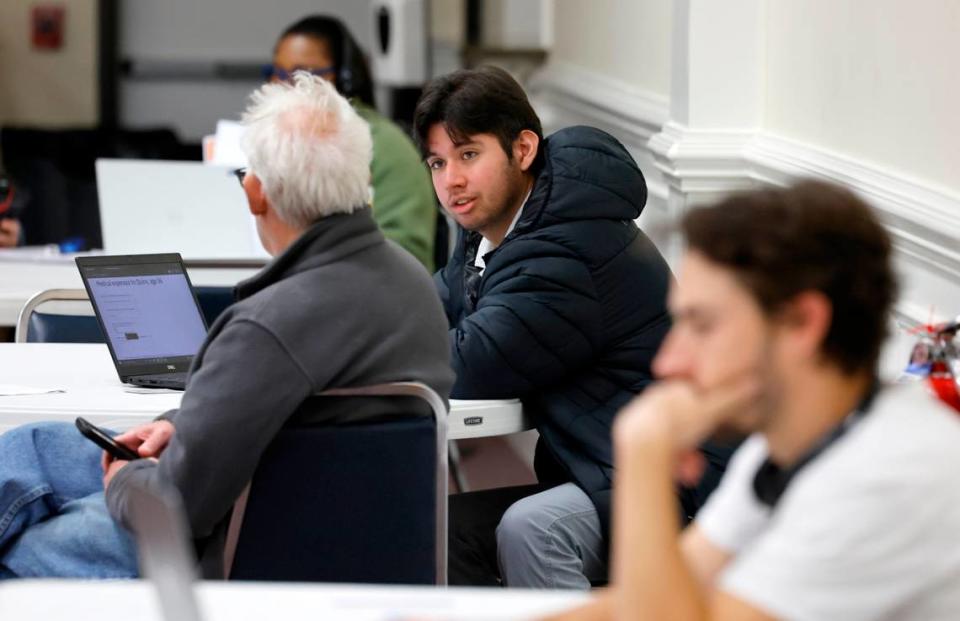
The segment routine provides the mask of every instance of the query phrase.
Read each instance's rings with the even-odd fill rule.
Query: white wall
[[[0,5],[0,124],[20,125],[50,128],[95,126],[98,122],[99,106],[97,82],[98,70],[98,40],[97,5],[96,0],[74,0],[63,4],[66,8],[63,48],[56,50],[36,50],[32,48],[30,36],[30,9],[36,3],[26,0],[1,0]]]
[[[828,0],[781,0],[767,4],[766,128],[773,133],[815,145],[960,193],[960,3],[953,0],[871,0],[868,7],[859,2]]]
[[[430,3],[430,73],[429,77],[433,78],[462,68],[461,53],[465,44],[466,32],[466,9],[464,0],[435,0]]]
[[[257,0],[167,0],[159,1],[125,0],[121,2],[120,28],[121,35],[120,54],[144,58],[160,59],[205,60],[234,59],[269,62],[274,42],[282,30],[296,20],[310,14],[330,14],[341,18],[364,49],[369,49],[372,39],[372,23],[369,0],[274,0],[268,3]]]
[[[483,42],[485,46],[503,49],[535,49],[548,48],[552,42],[553,0],[484,0],[482,17],[483,21],[482,28]],[[549,27],[543,28],[546,23]]]
[[[667,214],[667,187],[647,145],[650,138],[659,131],[668,118],[671,81],[671,0],[554,0],[553,44],[547,66],[527,87],[548,134],[564,126],[582,124],[598,127],[618,137],[638,163],[648,183],[648,201],[640,222],[658,243],[665,244],[663,224]]]
[[[670,91],[670,48],[671,0],[556,0],[554,8],[555,16],[554,43],[551,62],[567,63],[666,97]]]
[[[692,205],[712,201],[730,190],[764,184],[786,184],[801,176],[847,185],[874,206],[892,234],[903,291],[894,318],[906,324],[960,315],[960,84],[957,71],[960,49],[960,3],[950,0],[872,0],[686,0],[629,2],[557,0],[555,20],[556,46],[546,69],[528,86],[550,130],[579,122],[598,126],[616,135],[631,151],[647,178],[652,194],[641,222],[671,261],[679,256],[680,246],[658,226],[675,218]],[[884,363],[888,373],[901,367],[912,337],[901,331],[891,343]]]
[[[342,19],[363,48],[368,51],[373,38],[373,25],[370,0],[275,0],[266,3],[256,0],[125,0],[120,6],[121,58],[151,61],[213,61],[264,64],[271,61],[273,44],[284,28],[303,16],[316,13],[336,15]],[[122,126],[137,127],[162,125],[175,127],[183,139],[194,140],[213,131],[219,118],[237,118],[245,107],[247,95],[261,83],[258,79],[248,80],[166,81],[122,80],[120,91],[120,116]]]

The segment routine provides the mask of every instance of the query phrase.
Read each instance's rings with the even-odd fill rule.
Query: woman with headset
[[[432,273],[434,266],[433,256],[437,216],[437,210],[431,181],[411,140],[398,126],[378,113],[374,106],[373,85],[369,68],[357,43],[343,24],[337,18],[315,15],[306,17],[288,27],[279,38],[274,49],[273,62],[265,72],[270,80],[287,81],[295,70],[305,70],[333,82],[339,92],[349,99],[361,117],[369,124],[373,142],[373,159],[371,165],[371,184],[373,188],[373,209],[375,218],[385,235],[409,251]]]

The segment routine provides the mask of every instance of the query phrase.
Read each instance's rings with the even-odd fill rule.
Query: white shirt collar
[[[475,266],[480,268],[481,275],[485,269],[485,262],[483,257],[499,246],[483,236],[478,246],[474,262]],[[521,215],[527,201],[532,191],[531,188],[506,231],[504,235],[504,240],[515,227]]]

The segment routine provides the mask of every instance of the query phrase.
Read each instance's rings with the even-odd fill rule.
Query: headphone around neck
[[[811,449],[792,466],[788,468],[782,468],[767,458],[758,469],[753,479],[753,490],[758,500],[764,505],[771,508],[775,507],[791,482],[799,471],[819,456],[846,433],[852,426],[861,420],[867,415],[880,388],[879,380],[874,379],[869,389],[855,409],[851,412]]]

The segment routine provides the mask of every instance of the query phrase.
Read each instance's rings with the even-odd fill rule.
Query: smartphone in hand
[[[120,444],[104,431],[91,423],[82,417],[77,417],[75,422],[78,429],[83,435],[113,456],[114,458],[122,460],[135,460],[140,458],[139,454],[135,451],[126,446]]]

